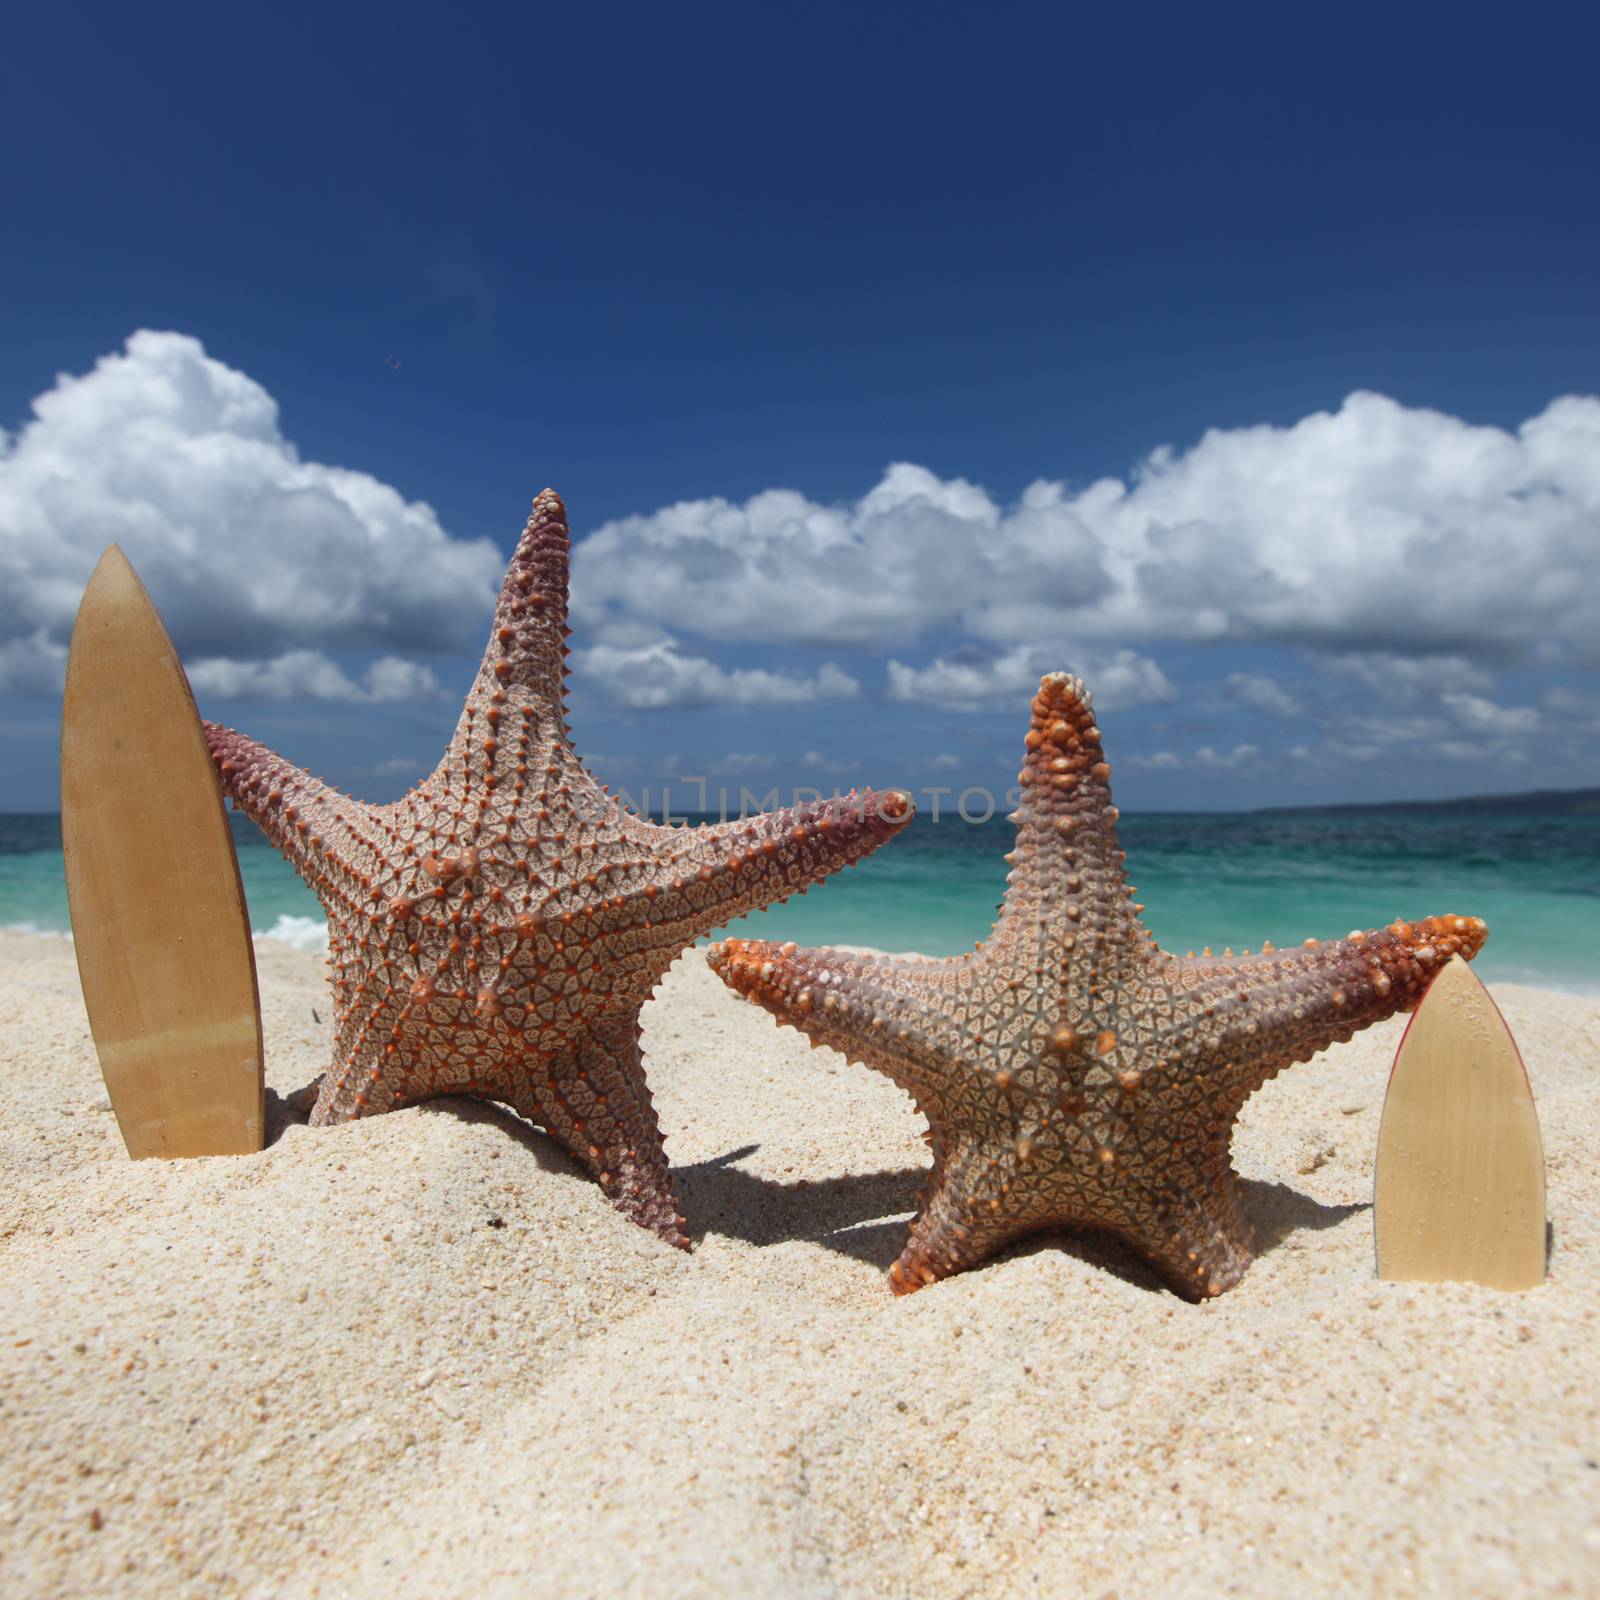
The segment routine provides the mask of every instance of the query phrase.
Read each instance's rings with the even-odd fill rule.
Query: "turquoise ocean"
[[[1512,981],[1575,992],[1600,994],[1600,810],[1530,809],[1526,800],[1504,810],[1414,809],[1123,815],[1122,839],[1147,922],[1163,947],[1174,950],[1289,944],[1435,913],[1476,914],[1488,921],[1492,935],[1477,968],[1487,981]],[[981,824],[921,818],[871,858],[788,903],[733,925],[734,934],[951,955],[986,936],[1003,889],[1012,828],[999,818]],[[58,815],[0,814],[0,925],[63,934],[69,925]],[[320,910],[312,894],[247,819],[232,819],[252,925],[259,934],[315,950],[326,941]]]

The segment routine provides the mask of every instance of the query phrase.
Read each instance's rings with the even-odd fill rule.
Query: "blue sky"
[[[0,279],[0,808],[53,807],[60,662],[76,593],[106,539],[119,538],[147,579],[192,670],[202,706],[358,793],[388,798],[436,758],[479,650],[499,568],[539,487],[562,490],[577,533],[574,732],[600,774],[629,787],[702,772],[715,784],[1005,784],[1013,773],[1031,682],[1051,667],[1080,669],[1098,697],[1123,805],[1202,808],[1600,783],[1600,206],[1595,13],[1589,8],[1304,8],[636,7],[431,9],[60,7],[11,20],[0,76],[7,242]]]

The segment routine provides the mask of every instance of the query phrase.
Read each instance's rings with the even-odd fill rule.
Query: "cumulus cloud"
[[[1315,413],[1290,426],[1212,430],[1188,450],[1156,449],[1127,480],[1105,479],[1075,492],[1060,482],[1038,481],[1007,507],[973,484],[899,463],[859,502],[825,507],[792,490],[771,490],[741,504],[710,498],[606,524],[578,548],[574,567],[577,611],[588,626],[604,629],[644,620],[713,638],[890,648],[940,628],[995,642],[1024,638],[1275,642],[1352,655],[1449,658],[1489,665],[1554,653],[1600,662],[1600,577],[1593,557],[1600,524],[1600,398],[1565,397],[1510,432],[1357,391],[1337,411]]]
[[[1600,713],[1600,700],[1593,694],[1584,694],[1570,688],[1557,687],[1547,690],[1541,697],[1541,704],[1548,711],[1561,716],[1588,719]]]
[[[1299,709],[1297,700],[1274,679],[1261,674],[1233,673],[1225,681],[1225,689],[1229,697],[1242,706],[1267,715],[1283,717],[1295,715]]]
[[[767,770],[775,765],[775,757],[769,753],[749,752],[729,752],[713,763],[713,769],[722,772],[758,772]]]
[[[1352,678],[1385,699],[1410,700],[1429,697],[1449,691],[1485,691],[1493,685],[1493,675],[1460,655],[1421,654],[1409,657],[1392,652],[1372,651],[1332,654],[1327,662],[1338,674]]]
[[[1219,751],[1210,746],[1201,746],[1193,753],[1193,765],[1210,770],[1229,770],[1253,762],[1260,754],[1260,748],[1253,743],[1241,742],[1228,751]]]
[[[186,670],[197,697],[227,699],[315,700],[380,703],[439,698],[443,692],[432,670],[420,664],[395,657],[383,657],[369,666],[360,682],[353,680],[340,666],[318,651],[296,650],[265,661],[245,661],[222,658],[205,658],[190,663]]]
[[[1289,426],[1212,430],[1186,449],[1158,448],[1125,477],[1075,485],[1042,479],[1004,503],[977,484],[899,462],[858,501],[826,506],[790,489],[678,504],[606,524],[574,546],[578,680],[624,709],[793,706],[859,697],[868,678],[891,699],[962,711],[1018,703],[1048,669],[1078,670],[1106,710],[1173,699],[1161,645],[1227,644],[1309,651],[1327,670],[1296,687],[1219,660],[1205,696],[1265,717],[1316,716],[1315,759],[1369,760],[1401,750],[1462,761],[1473,748],[1519,752],[1535,738],[1577,740],[1591,723],[1554,707],[1500,704],[1496,673],[1514,663],[1561,669],[1600,664],[1600,398],[1560,398],[1512,431],[1486,427],[1363,392]],[[83,375],[60,377],[16,434],[0,433],[0,691],[46,695],[59,689],[71,623],[88,573],[107,541],[122,543],[153,591],[203,698],[273,697],[375,705],[434,696],[440,685],[417,655],[478,652],[504,559],[491,541],[452,538],[429,507],[364,473],[300,458],[267,391],[181,334],[143,331]],[[816,652],[781,666],[730,666],[709,652],[747,640]],[[1263,726],[1240,716],[1207,748],[1222,763]],[[851,767],[811,751],[800,765],[842,772]],[[1160,755],[1202,769],[1202,753],[1169,751]]]
[[[822,506],[789,489],[772,489],[738,505],[720,498],[686,502],[605,524],[579,545],[573,563],[574,612],[586,625],[603,630],[637,618],[722,640],[774,639],[827,647],[880,648],[913,640],[930,624],[960,617],[972,593],[1025,596],[1041,562],[1049,568],[1046,593],[1064,605],[1103,593],[1108,581],[1089,531],[1065,529],[1023,507],[1006,518],[983,490],[961,479],[943,481],[922,467],[897,463],[864,498],[847,507]]]
[[[1256,760],[1262,752],[1254,743],[1242,742],[1225,751],[1206,745],[1198,748],[1186,757],[1169,749],[1127,758],[1127,764],[1137,769],[1152,771],[1170,771],[1188,767],[1211,771],[1228,771],[1248,765]]]
[[[859,682],[829,661],[812,674],[779,672],[761,668],[726,669],[708,658],[684,655],[672,640],[658,640],[651,644],[627,647],[602,644],[573,653],[576,671],[599,687],[613,702],[632,710],[699,707],[722,703],[750,707],[801,704],[817,699],[850,699],[859,694]]]
[[[1442,702],[1457,722],[1468,731],[1499,737],[1514,737],[1537,732],[1539,725],[1539,713],[1534,707],[1504,707],[1480,696],[1462,693],[1451,693],[1441,696]]]
[[[1013,702],[1036,693],[1040,679],[1047,671],[1069,669],[1083,675],[1097,707],[1106,711],[1173,699],[1177,692],[1155,661],[1125,649],[1091,655],[1067,654],[1040,646],[1018,646],[997,655],[971,649],[941,657],[918,669],[891,658],[886,667],[887,691],[891,699],[927,702],[960,710],[975,710],[987,704]]]
[[[801,759],[800,765],[807,770],[818,770],[838,774],[849,774],[861,770],[862,764],[859,760],[844,758],[826,754],[813,749],[805,752]]]
[[[60,692],[64,679],[67,656],[66,644],[51,636],[46,628],[36,627],[27,635],[0,640],[0,691],[29,695],[46,696]],[[3,599],[4,577],[0,568],[0,599]],[[0,613],[0,628],[4,625],[3,613]]]
[[[1544,737],[1546,721],[1556,715],[1547,695],[1544,713],[1534,706],[1504,706],[1482,696],[1465,693],[1447,693],[1429,707],[1389,714],[1337,715],[1328,722],[1322,742],[1314,747],[1298,746],[1291,752],[1297,759],[1315,764],[1403,760],[1412,763],[1425,759],[1468,765],[1483,771],[1496,766],[1517,766],[1527,762],[1535,736]]]
[[[192,689],[201,700],[314,700],[376,704],[441,698],[443,691],[433,671],[423,664],[393,656],[376,659],[357,680],[321,651],[291,650],[268,660],[240,660],[223,657],[205,657],[188,662],[185,669]],[[0,644],[0,691],[38,697],[60,693],[64,680],[68,649],[39,628],[29,637]]]
[[[431,509],[365,473],[303,459],[280,429],[276,401],[248,376],[209,356],[196,338],[142,330],[80,377],[64,375],[32,404],[32,417],[15,435],[0,434],[0,671],[8,688],[49,692],[60,675],[29,669],[63,649],[88,575],[106,544],[119,542],[152,592],[180,651],[187,658],[239,660],[267,686],[305,668],[280,666],[293,653],[329,650],[468,651],[480,648],[504,561],[491,541],[451,538]],[[400,666],[384,665],[382,680],[332,698],[392,698]],[[335,677],[318,670],[307,681],[337,688]]]

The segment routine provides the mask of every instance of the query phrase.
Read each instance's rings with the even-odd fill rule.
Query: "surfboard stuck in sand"
[[[127,1148],[134,1159],[257,1152],[263,1141],[263,1058],[254,953],[231,832],[187,678],[155,607],[127,558],[112,544],[97,565],[78,611],[69,654],[62,723],[62,830],[70,911],[83,994],[105,1083]]]
[[[1541,1139],[1536,1109],[1522,1059],[1498,1008],[1468,964],[1456,957],[1441,970],[1412,1019],[1397,1052],[1381,1122],[1376,1169],[1374,1213],[1378,1276],[1389,1280],[1474,1282],[1504,1290],[1532,1289],[1545,1280],[1546,1206]]]

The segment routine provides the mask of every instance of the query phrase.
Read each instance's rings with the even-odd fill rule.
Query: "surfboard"
[[[1413,1016],[1396,1054],[1380,1128],[1375,1180],[1374,1225],[1379,1278],[1410,1281],[1471,1281],[1505,1291],[1537,1287],[1545,1276],[1546,1218],[1542,1148],[1536,1108],[1522,1060],[1503,1017],[1470,967],[1456,955],[1436,977]]]
[[[80,605],[69,649],[61,738],[62,831],[71,919],[83,995],[105,1084],[128,1152],[135,1159],[248,1153],[262,1149],[264,1117],[262,1039],[254,955],[237,860],[221,792],[186,675],[150,597],[121,550],[112,544],[97,565]]]

